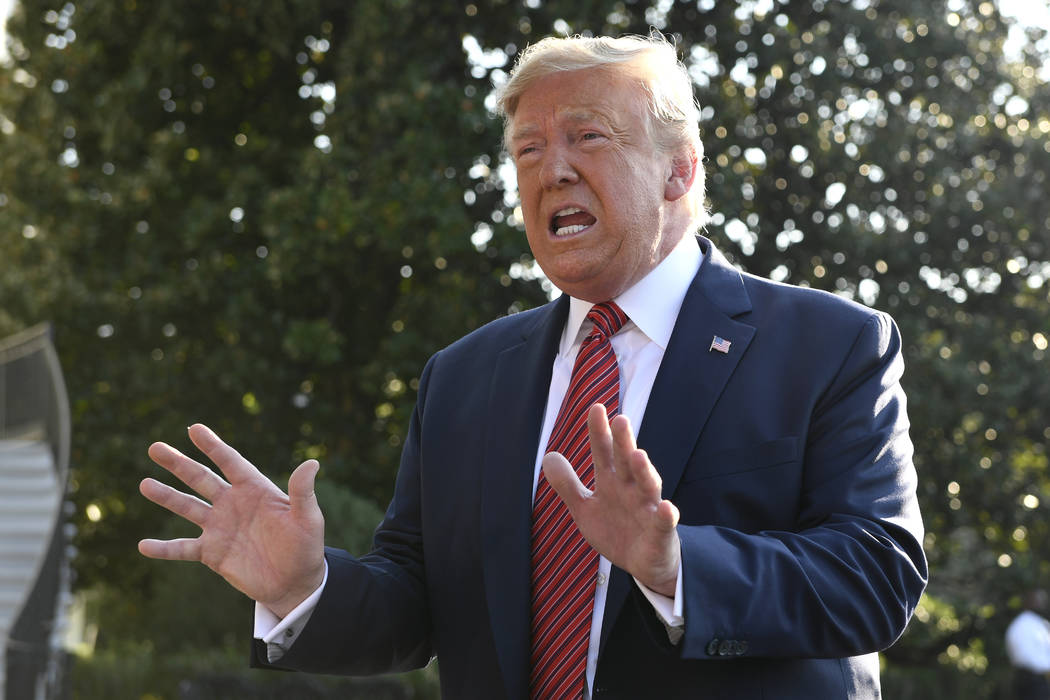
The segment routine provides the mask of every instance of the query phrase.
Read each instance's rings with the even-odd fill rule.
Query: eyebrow
[[[565,120],[573,124],[579,124],[591,121],[597,121],[609,129],[616,130],[615,123],[600,111],[589,109],[576,109],[565,112],[563,116]],[[526,124],[513,130],[510,134],[509,142],[529,138],[541,132],[540,126],[533,124]]]
[[[510,135],[509,141],[514,141],[530,137],[541,132],[538,126],[534,124],[529,124],[514,129]]]
[[[567,120],[575,124],[591,121],[597,121],[606,126],[612,126],[612,122],[607,116],[600,112],[595,110],[585,110],[581,109],[570,111],[565,115]]]

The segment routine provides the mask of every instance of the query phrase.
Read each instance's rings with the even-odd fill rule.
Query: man
[[[1014,669],[1014,700],[1050,700],[1050,621],[1045,617],[1050,609],[1050,594],[1044,589],[1034,589],[1025,594],[1024,609],[1008,626],[1005,637],[1008,657]]]
[[[359,558],[322,546],[322,519],[313,496],[314,461],[299,466],[285,495],[203,425],[190,428],[190,437],[222,470],[228,481],[163,444],[151,445],[150,456],[211,503],[145,479],[143,495],[203,527],[196,540],[140,543],[145,556],[203,561],[257,602],[255,663],[319,672],[372,673],[413,668],[439,658],[443,695],[452,698],[596,697],[871,698],[879,696],[877,652],[902,634],[927,577],[901,377],[900,338],[890,318],[832,295],[772,283],[734,270],[708,240],[691,235],[704,219],[702,153],[690,80],[670,45],[659,38],[546,39],[525,51],[499,97],[530,246],[546,275],[566,294],[549,305],[492,322],[434,355],[424,369],[394,495],[369,555]]]

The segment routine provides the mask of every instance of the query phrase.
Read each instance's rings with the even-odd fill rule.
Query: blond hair
[[[704,204],[703,146],[699,134],[699,108],[693,94],[692,83],[686,68],[678,59],[675,47],[657,32],[647,37],[632,35],[618,37],[549,37],[527,47],[520,55],[507,81],[495,91],[497,113],[504,119],[504,138],[505,142],[520,99],[527,89],[538,80],[557,72],[581,70],[592,68],[610,68],[636,80],[646,95],[648,106],[647,128],[653,145],[663,153],[692,152],[696,157],[696,172],[694,184],[690,192],[690,211],[695,227],[705,224],[707,214]]]

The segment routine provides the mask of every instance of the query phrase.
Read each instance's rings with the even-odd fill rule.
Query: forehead
[[[557,72],[536,80],[520,95],[514,115],[510,118],[508,131],[511,139],[554,125],[597,120],[622,129],[640,124],[646,108],[645,96],[639,84],[623,74],[610,69],[591,68],[581,70]]]

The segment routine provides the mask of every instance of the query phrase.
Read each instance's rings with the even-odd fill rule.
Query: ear
[[[665,200],[670,201],[676,201],[689,192],[696,177],[698,162],[696,150],[692,145],[685,145],[671,155],[669,173],[665,185]]]

